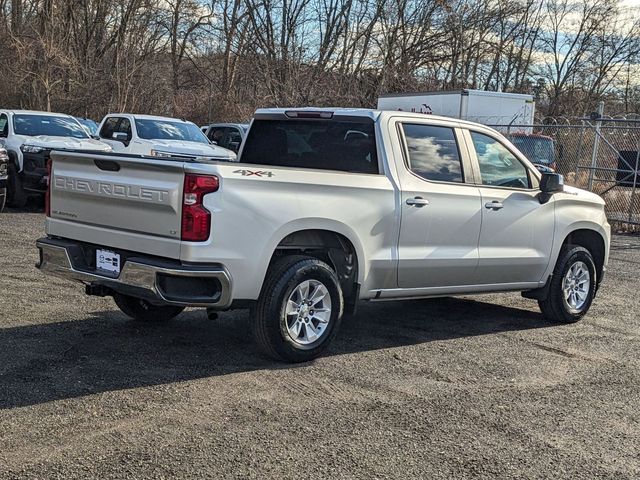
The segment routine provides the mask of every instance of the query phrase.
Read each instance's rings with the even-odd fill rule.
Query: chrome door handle
[[[406,204],[410,206],[415,206],[420,207],[424,206],[429,205],[429,201],[428,200],[418,196],[413,198],[409,198],[406,200]]]
[[[504,206],[500,201],[494,200],[495,201],[485,203],[485,208],[494,210],[498,210],[503,208]]]

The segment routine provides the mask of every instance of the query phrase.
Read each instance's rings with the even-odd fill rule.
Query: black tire
[[[293,363],[306,362],[318,357],[325,349],[338,331],[344,310],[344,301],[338,277],[329,265],[315,258],[301,255],[284,256],[273,262],[267,273],[260,297],[251,312],[256,340],[263,351],[275,359]],[[328,291],[331,301],[331,311],[325,329],[316,340],[306,345],[302,345],[289,334],[285,310],[290,296],[298,286],[307,280],[314,280],[321,283]]]
[[[544,316],[551,320],[562,323],[574,323],[580,320],[588,311],[595,295],[597,281],[595,264],[592,256],[588,250],[580,246],[566,245],[561,250],[550,283],[548,294],[546,299],[537,301]],[[590,281],[587,296],[583,304],[578,309],[572,308],[567,301],[563,289],[563,280],[571,267],[578,262],[581,262],[586,265],[589,272]]]
[[[24,208],[27,202],[28,196],[23,187],[22,179],[20,176],[14,163],[10,163],[8,169],[8,185],[7,194],[8,196],[7,203],[14,208]]]
[[[185,307],[166,305],[155,305],[143,299],[117,293],[113,293],[113,298],[119,309],[127,316],[136,320],[148,322],[160,322],[170,320],[181,313]]]

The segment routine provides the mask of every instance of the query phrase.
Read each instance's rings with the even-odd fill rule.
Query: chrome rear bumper
[[[45,237],[37,240],[36,245],[40,253],[40,260],[36,267],[44,273],[94,286],[102,286],[117,292],[148,299],[159,303],[184,306],[199,306],[223,309],[231,305],[231,278],[223,266],[182,265],[172,261],[163,261],[153,258],[130,256],[125,260],[119,275],[112,277],[89,268],[79,253],[83,245],[72,241]]]

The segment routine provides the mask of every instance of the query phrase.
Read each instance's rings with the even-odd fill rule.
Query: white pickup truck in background
[[[46,165],[52,149],[67,149],[104,152],[112,150],[108,145],[92,138],[89,134],[74,117],[65,114],[22,110],[0,110],[0,145],[6,149],[9,157],[8,172],[8,204],[20,208],[25,206],[29,196],[36,195],[43,195],[47,187],[47,172]]]
[[[353,312],[357,302],[517,290],[538,302],[545,317],[560,322],[575,322],[587,313],[604,275],[608,259],[610,231],[600,196],[563,185],[560,174],[541,174],[499,133],[482,125],[441,117],[401,112],[337,109],[258,109],[240,151],[238,163],[57,152],[52,155],[49,210],[46,221],[46,236],[37,241],[41,271],[85,283],[87,294],[112,295],[123,312],[137,319],[157,320],[177,316],[186,305],[213,309],[250,308],[257,340],[267,353],[287,361],[307,361],[319,355],[336,332],[345,312]]]
[[[111,146],[115,152],[135,155],[152,156],[160,158],[194,158],[198,160],[214,160],[233,161],[237,158],[235,152],[212,144],[203,133],[201,129],[191,122],[174,118],[122,113],[124,114],[110,114],[104,117],[98,129],[100,139]]]

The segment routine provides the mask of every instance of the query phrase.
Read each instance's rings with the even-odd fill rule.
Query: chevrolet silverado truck
[[[8,152],[10,161],[8,167],[8,203],[12,206],[20,208],[25,206],[29,196],[37,195],[41,197],[46,192],[47,186],[46,164],[52,149],[70,149],[105,152],[112,150],[109,146],[92,138],[74,117],[64,114],[22,110],[0,110],[0,140]]]
[[[587,313],[606,272],[611,231],[605,216],[603,199],[594,194],[564,185],[560,174],[539,172],[505,137],[488,127],[459,120],[410,113],[353,109],[305,109],[258,109],[239,153],[239,163],[65,152],[53,152],[45,237],[37,241],[40,257],[38,266],[43,272],[83,283],[89,295],[112,296],[120,310],[134,319],[154,321],[172,318],[188,306],[219,310],[249,307],[256,339],[266,352],[284,361],[301,362],[317,357],[335,336],[344,314],[353,313],[358,301],[378,301],[452,295],[515,291],[537,301],[544,316],[555,322],[577,322]]]

